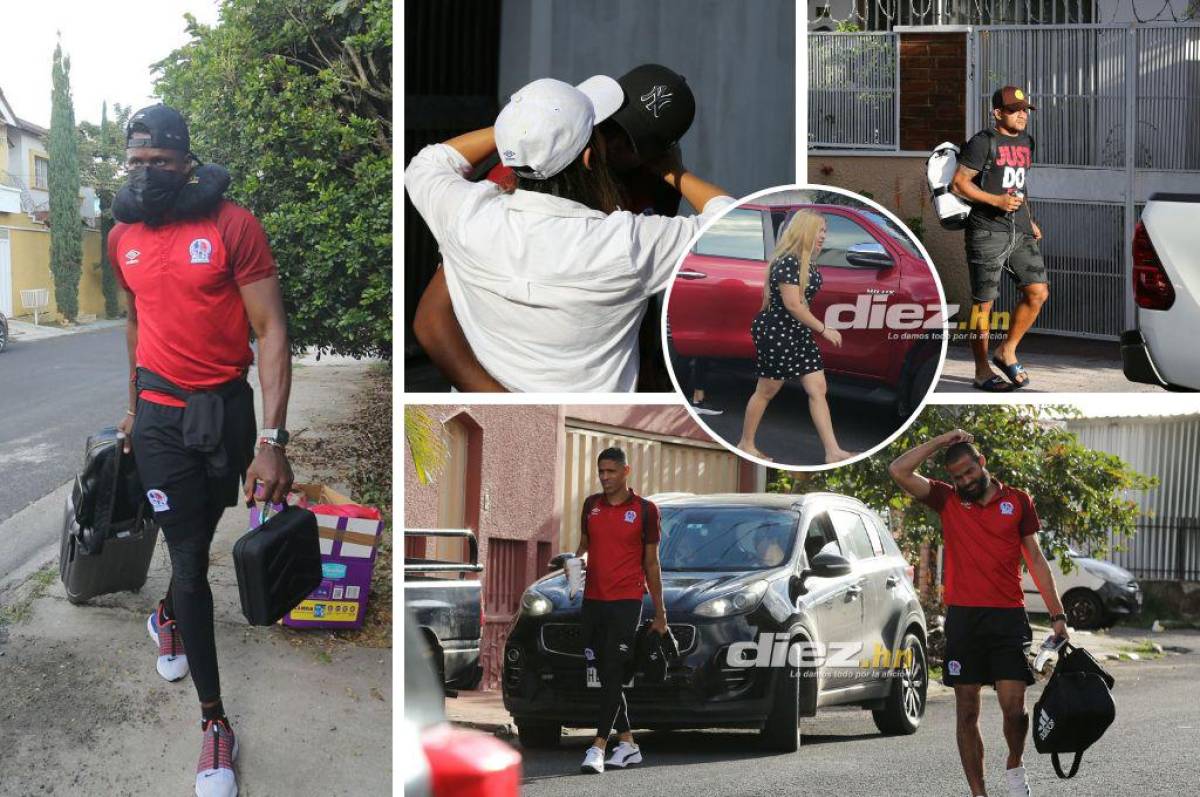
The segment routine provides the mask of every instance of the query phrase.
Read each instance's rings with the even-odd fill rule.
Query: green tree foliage
[[[1090,545],[1093,554],[1102,558],[1108,550],[1108,532],[1113,531],[1117,540],[1133,536],[1140,511],[1128,493],[1156,488],[1159,479],[1138,473],[1117,456],[1084,447],[1064,425],[1063,419],[1079,415],[1073,408],[1061,406],[974,404],[966,405],[927,405],[916,421],[891,444],[865,460],[828,471],[801,474],[777,471],[767,490],[779,492],[826,490],[853,495],[887,517],[905,553],[910,555],[924,542],[941,543],[941,527],[936,513],[906,495],[888,475],[888,465],[902,452],[957,427],[970,432],[987,461],[986,467],[998,480],[1031,493],[1044,529],[1048,530],[1047,548],[1064,561],[1067,547]],[[936,454],[921,470],[926,477],[948,479]]]
[[[103,106],[100,126],[83,120],[77,128],[81,180],[94,188],[100,205],[101,257],[98,265],[105,302],[105,314],[112,319],[120,313],[118,302],[118,286],[107,253],[107,237],[114,224],[111,210],[113,199],[124,178],[124,131],[132,111],[131,107],[114,104],[115,120],[109,122],[107,104]]]
[[[405,441],[419,482],[425,484],[432,482],[443,467],[448,456],[448,449],[443,426],[425,409],[412,406],[405,407],[404,424]]]
[[[179,109],[189,121],[193,149],[202,159],[226,166],[234,176],[230,197],[255,213],[265,227],[279,267],[293,344],[346,354],[391,356],[392,79],[391,74],[392,17],[390,0],[339,0],[335,2],[303,2],[299,0],[226,0],[216,26],[201,25],[188,16],[190,42],[160,61],[156,88],[164,102]]]
[[[59,313],[68,321],[73,321],[78,314],[78,293],[82,262],[82,222],[80,214],[80,174],[73,108],[69,78],[70,58],[64,56],[59,42],[54,51],[52,71],[52,106],[48,148],[49,156],[50,234],[50,265],[55,287],[55,300]]]

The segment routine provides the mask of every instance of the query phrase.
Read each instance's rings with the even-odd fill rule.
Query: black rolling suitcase
[[[84,464],[66,500],[60,551],[60,576],[70,602],[78,604],[100,595],[123,591],[137,591],[144,585],[156,542],[157,530],[152,511],[143,495],[132,455],[124,454],[115,428],[109,427],[88,438],[85,449]]]
[[[322,578],[321,557],[316,516],[306,509],[289,505],[268,519],[269,504],[263,503],[263,523],[238,539],[233,548],[233,556],[243,614],[251,625],[273,625],[320,585]]]

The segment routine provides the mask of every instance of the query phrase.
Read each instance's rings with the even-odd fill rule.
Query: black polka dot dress
[[[786,309],[780,293],[780,285],[784,283],[799,285],[799,260],[793,255],[786,255],[772,263],[769,274],[770,286],[768,307],[758,313],[752,323],[751,333],[756,349],[757,372],[760,377],[772,379],[790,379],[823,370],[823,362],[811,329],[803,324]],[[806,300],[810,305],[822,282],[822,275],[815,263],[810,263],[809,281],[805,293]]]

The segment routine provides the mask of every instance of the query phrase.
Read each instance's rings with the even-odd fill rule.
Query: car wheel
[[[894,671],[892,688],[886,700],[884,709],[872,711],[874,721],[878,729],[886,735],[909,735],[915,733],[920,724],[925,709],[928,684],[928,671],[925,647],[917,635],[910,632],[905,637],[901,649],[902,665]]]
[[[527,749],[545,749],[554,748],[559,745],[561,734],[561,724],[515,718],[515,723],[517,727],[518,738],[522,746]]]
[[[1088,630],[1104,627],[1106,615],[1102,602],[1096,594],[1090,590],[1084,589],[1078,589],[1068,593],[1063,598],[1064,612],[1067,616],[1071,627]]]
[[[773,751],[789,753],[798,750],[800,743],[799,708],[800,682],[800,669],[788,666],[780,671],[780,680],[775,690],[775,698],[772,708],[760,733],[760,740],[765,748]]]
[[[939,358],[935,356],[928,359],[919,367],[909,385],[906,398],[901,404],[899,412],[903,415],[910,415],[915,412],[932,385],[938,364]]]

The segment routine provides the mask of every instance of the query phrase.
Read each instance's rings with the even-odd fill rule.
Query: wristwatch
[[[289,432],[282,428],[267,428],[260,431],[257,439],[261,442],[265,442],[277,448],[285,448],[290,438]]]
[[[1051,616],[1050,621],[1052,624],[1059,621],[1067,622],[1068,618],[1064,613],[1060,613]]]

